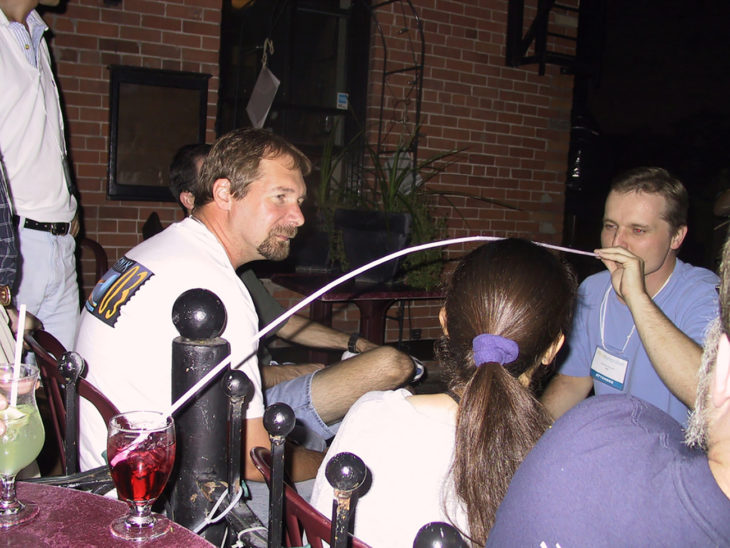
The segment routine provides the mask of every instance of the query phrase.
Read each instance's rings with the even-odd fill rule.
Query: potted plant
[[[445,235],[445,222],[431,214],[434,197],[425,184],[452,164],[456,154],[461,151],[456,149],[438,153],[414,164],[411,153],[414,136],[401,141],[389,151],[382,152],[358,135],[346,148],[345,153],[360,155],[361,166],[357,185],[352,185],[352,177],[343,179],[330,178],[319,187],[327,191],[320,196],[321,203],[327,196],[332,210],[332,222],[329,226],[331,260],[346,271],[410,245],[436,240]],[[439,283],[443,264],[441,250],[436,249],[405,257],[404,261],[391,261],[362,274],[359,279],[372,282],[392,281],[400,274],[404,274],[406,283],[415,287],[430,288]]]
[[[434,207],[444,200],[449,204],[452,196],[467,197],[513,209],[519,209],[511,205],[476,195],[440,191],[431,188],[428,183],[455,163],[465,148],[456,148],[438,152],[414,163],[411,151],[415,135],[400,140],[391,150],[382,151],[365,140],[364,132],[360,132],[341,148],[334,146],[334,131],[325,143],[319,167],[319,176],[314,193],[317,209],[317,222],[320,230],[326,234],[328,267],[334,270],[347,271],[410,245],[415,245],[446,238],[446,218],[433,214]],[[363,274],[358,279],[371,282],[380,282],[401,279],[412,287],[431,289],[439,284],[444,263],[442,249],[435,248],[406,256],[402,262],[392,261]]]

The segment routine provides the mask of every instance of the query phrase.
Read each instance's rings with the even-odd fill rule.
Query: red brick
[[[206,8],[210,8],[210,10],[214,10],[220,12],[220,0],[188,0],[198,6]]]
[[[79,78],[100,79],[102,76],[102,66],[84,65],[76,63],[58,63],[58,72],[64,74],[64,76],[70,76]]]
[[[165,14],[168,18],[179,19],[202,20],[205,9],[203,7],[198,5],[193,6],[191,5],[184,5],[168,3],[165,9]]]
[[[114,9],[103,9],[101,12],[101,21],[108,23],[117,24],[126,27],[130,27],[139,26],[141,18],[140,14],[124,10]]]
[[[126,53],[139,54],[139,44],[135,41],[116,39],[107,39],[101,38],[99,41],[99,49],[108,52]]]
[[[184,53],[183,54],[186,59],[203,63],[217,63],[219,55],[216,51],[210,51],[194,49],[184,48]]]
[[[101,16],[101,11],[98,6],[96,7],[88,7],[82,6],[77,2],[69,2],[67,8],[66,12],[64,15],[72,20],[99,21]]]
[[[211,23],[200,22],[192,21],[186,21],[185,19],[182,23],[182,28],[183,32],[187,34],[214,35],[219,31],[218,25]]]
[[[127,205],[115,205],[99,206],[99,215],[101,219],[120,219],[118,218],[134,219],[138,218],[136,207],[132,208],[131,203]]]
[[[115,37],[119,36],[119,26],[105,23],[85,21],[78,21],[76,28],[77,35],[85,35],[97,37]]]
[[[201,48],[201,36],[196,34],[192,34],[176,32],[162,32],[162,38],[163,42],[168,44],[181,46],[191,48]]]
[[[173,31],[182,31],[182,21],[174,19],[169,19],[163,16],[149,15],[143,15],[141,24],[143,28],[155,29]]]
[[[150,14],[163,15],[165,10],[165,3],[157,0],[149,1],[151,0],[124,0],[124,10],[144,14]]]
[[[118,65],[122,64],[122,56],[118,54],[114,53],[101,53],[101,63],[104,65]]]
[[[179,59],[181,54],[181,49],[178,47],[161,44],[141,44],[141,52],[143,56],[152,57],[159,59]]]
[[[160,43],[162,40],[162,32],[158,29],[141,27],[122,27],[120,34],[120,38],[131,41],[138,42]]]
[[[67,103],[72,104],[83,109],[83,110],[94,111],[94,109],[84,108],[85,107],[99,107],[101,104],[101,99],[98,95],[85,93],[64,92],[64,98]]]

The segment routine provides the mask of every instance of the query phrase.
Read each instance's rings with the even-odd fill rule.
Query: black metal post
[[[175,468],[169,484],[169,510],[171,519],[187,528],[193,528],[202,522],[212,505],[201,493],[199,485],[207,481],[225,481],[227,474],[227,464],[225,451],[228,402],[221,382],[212,382],[201,390],[188,404],[177,412],[175,419],[177,442]],[[171,394],[173,403],[231,352],[229,343],[220,337],[226,320],[225,307],[218,297],[210,291],[202,289],[192,289],[181,294],[174,304],[172,314],[173,322],[181,335],[172,341],[172,365]],[[199,535],[215,545],[220,545],[225,533],[226,523],[209,524]]]
[[[287,404],[279,402],[273,404],[266,409],[263,419],[264,425],[270,436],[271,444],[272,469],[269,501],[268,548],[280,548],[282,535],[284,476],[284,453],[286,436],[291,432],[295,424],[295,418],[293,410]]]
[[[229,488],[229,496],[232,500],[241,488],[241,451],[243,427],[243,415],[246,404],[253,396],[254,388],[252,383],[244,372],[237,370],[230,370],[225,377],[225,391],[229,399],[228,410],[228,465],[227,480]]]
[[[335,497],[332,520],[332,528],[330,544],[331,548],[344,548],[348,547],[349,525],[351,514],[351,497],[362,484],[366,478],[367,468],[361,459],[353,453],[343,452],[334,456],[327,464],[325,471],[325,476],[334,490]]]
[[[64,394],[66,414],[65,424],[64,448],[66,460],[66,467],[65,474],[70,475],[79,472],[78,453],[78,424],[79,418],[78,409],[77,384],[84,367],[84,360],[77,352],[65,352],[58,361],[58,370],[64,381]]]
[[[423,526],[418,532],[414,540],[413,548],[467,548],[466,543],[456,528],[449,524],[442,522],[432,522]]]

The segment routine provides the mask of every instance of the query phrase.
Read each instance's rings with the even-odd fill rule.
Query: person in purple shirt
[[[717,315],[717,276],[708,270],[692,266],[679,260],[677,254],[687,233],[688,194],[683,184],[660,167],[631,169],[613,181],[606,201],[601,236],[602,248],[595,251],[608,270],[587,278],[579,288],[578,305],[565,359],[559,372],[546,389],[542,401],[553,417],[558,417],[585,398],[593,388],[596,394],[629,393],[657,406],[684,424],[694,399],[702,344],[707,326]]]

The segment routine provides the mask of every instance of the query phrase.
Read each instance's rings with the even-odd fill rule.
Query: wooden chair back
[[[59,452],[61,463],[65,474],[73,474],[78,472],[78,454],[69,459],[67,447],[72,446],[77,452],[78,428],[78,407],[73,415],[67,415],[64,396],[66,388],[65,380],[59,371],[58,361],[66,351],[62,344],[51,334],[43,330],[37,330],[30,334],[26,334],[25,339],[35,354],[42,381],[49,403],[54,435]],[[75,388],[77,396],[85,399],[91,402],[99,412],[106,423],[119,412],[115,405],[94,386],[80,375]],[[69,428],[74,438],[74,443],[68,443]],[[74,464],[69,467],[70,462]]]
[[[96,241],[87,237],[79,238],[79,245],[82,249],[82,255],[84,248],[88,249],[93,256],[94,268],[94,273],[96,281],[102,278],[109,268],[108,263],[108,257],[103,247]]]

